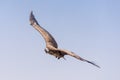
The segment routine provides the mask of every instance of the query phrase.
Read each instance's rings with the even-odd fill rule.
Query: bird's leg
[[[63,59],[66,60],[66,59],[63,55]]]
[[[62,58],[60,57],[55,57],[59,59]],[[65,60],[67,59],[63,57],[61,57]]]
[[[56,56],[55,56],[56,58],[58,57]]]
[[[60,59],[60,57],[57,58]]]

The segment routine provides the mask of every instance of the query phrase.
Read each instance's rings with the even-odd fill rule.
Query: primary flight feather
[[[99,68],[101,68],[99,66],[92,62],[82,58],[76,54],[72,52],[67,50],[59,49],[57,43],[53,37],[49,32],[39,25],[39,24],[35,18],[33,14],[33,12],[31,12],[30,15],[30,24],[41,34],[44,39],[46,43],[46,45],[45,52],[50,54],[51,55],[52,55],[59,59],[62,58],[64,58],[65,55],[69,55],[73,57],[82,61],[87,62]]]

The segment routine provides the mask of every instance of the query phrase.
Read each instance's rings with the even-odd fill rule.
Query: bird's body
[[[59,59],[62,58],[64,58],[65,55],[69,55],[78,59],[82,61],[88,62],[89,63],[97,67],[99,67],[99,66],[92,62],[82,58],[74,53],[70,51],[61,49],[59,49],[57,43],[50,33],[42,27],[39,25],[32,12],[31,11],[30,18],[30,24],[41,34],[44,39],[46,43],[46,45],[45,52],[49,54],[54,56]]]

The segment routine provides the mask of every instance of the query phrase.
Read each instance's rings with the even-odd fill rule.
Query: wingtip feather
[[[37,21],[34,16],[33,11],[31,11],[30,13],[30,17],[29,21],[30,19],[30,23],[32,26],[35,22],[38,26],[39,25]]]
[[[93,62],[89,61],[86,61],[89,63],[99,68],[101,67],[99,66]]]

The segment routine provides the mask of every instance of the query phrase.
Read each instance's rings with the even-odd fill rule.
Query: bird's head
[[[43,50],[47,53],[49,53],[49,49],[47,48],[46,48]]]

